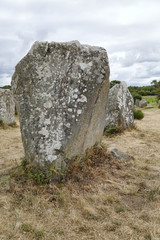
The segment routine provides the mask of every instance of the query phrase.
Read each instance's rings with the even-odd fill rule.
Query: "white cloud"
[[[159,13],[160,5],[160,0],[120,0],[87,0],[13,0],[1,0],[0,17],[0,27],[1,31],[0,42],[0,85],[9,84],[15,66],[18,62],[27,52],[35,40],[44,41],[63,41],[78,40],[83,43],[105,47],[108,53],[111,67],[111,80],[115,79],[120,80],[127,81],[128,84],[143,85],[150,83],[150,79],[155,78],[159,79],[160,73],[159,69],[160,63],[160,36],[159,27],[160,17]]]
[[[0,74],[0,80],[1,78],[0,86],[9,85],[10,83],[10,74]]]

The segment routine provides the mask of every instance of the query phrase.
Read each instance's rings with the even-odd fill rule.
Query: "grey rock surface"
[[[103,133],[105,121],[105,112],[108,95],[109,81],[109,66],[107,54],[105,49],[99,47],[95,47],[87,45],[82,45],[77,41],[63,43],[49,42],[35,42],[28,54],[17,64],[12,80],[12,87],[17,106],[19,113],[22,137],[25,153],[25,157],[28,162],[44,167],[53,162],[56,168],[65,169],[64,157],[70,158],[76,155],[83,154],[85,150],[101,140]]]
[[[140,100],[138,99],[136,99],[135,104],[138,108],[139,106],[139,104]]]
[[[160,108],[160,99],[158,102],[158,108]]]
[[[130,161],[132,158],[132,157],[126,154],[115,148],[116,149],[111,150],[111,153],[115,158],[126,161]]]
[[[128,89],[128,88],[125,82],[120,83],[122,84],[117,84],[109,90],[108,102],[106,110],[106,121],[105,126],[106,128],[112,126],[122,126],[122,128],[131,127],[133,127],[132,126],[134,122],[134,116],[133,112],[134,106],[134,101],[132,96]]]
[[[8,89],[0,89],[0,120],[1,120],[5,123],[9,124],[14,122],[15,120],[15,103],[13,97],[12,91]]]
[[[145,99],[142,99],[139,103],[139,107],[142,108],[147,106],[147,103]]]

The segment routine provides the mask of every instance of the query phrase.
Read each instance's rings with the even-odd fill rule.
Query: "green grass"
[[[10,178],[10,176],[7,176],[1,179],[0,180],[0,186],[3,185],[4,185],[9,182]]]
[[[118,206],[116,207],[115,208],[115,212],[118,213],[125,212],[125,210],[124,206]]]
[[[157,108],[158,106],[157,100],[157,96],[143,96],[143,99],[145,99],[148,105],[153,106],[151,107]]]

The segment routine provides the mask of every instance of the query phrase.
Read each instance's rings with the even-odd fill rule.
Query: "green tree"
[[[151,85],[155,86],[156,87],[158,83],[157,80],[153,80],[151,83]]]
[[[11,86],[10,85],[6,85],[2,87],[0,87],[0,88],[5,89],[10,89],[11,91]]]
[[[114,85],[119,84],[122,82],[118,80],[114,80],[110,82],[110,87],[111,89]]]

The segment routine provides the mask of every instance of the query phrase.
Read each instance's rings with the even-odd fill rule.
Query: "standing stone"
[[[135,100],[135,104],[138,108],[139,106],[139,104],[140,100],[138,99]]]
[[[127,84],[124,82],[119,83],[121,84],[117,84],[109,90],[108,102],[106,110],[106,120],[105,127],[107,128],[111,126],[121,126],[122,128],[131,127],[133,127],[132,126],[134,122],[134,116],[133,112],[134,106],[134,101],[132,96],[128,89]]]
[[[160,108],[160,100],[158,100],[158,108]]]
[[[13,97],[12,91],[8,89],[0,89],[0,121],[1,119],[4,123],[9,124],[14,122],[15,120],[15,105]]]
[[[28,54],[17,64],[12,80],[12,87],[18,108],[19,112],[21,130],[26,160],[34,165],[35,164],[41,167],[45,167],[52,162],[58,168],[64,169],[65,165],[64,158],[70,158],[76,155],[83,154],[85,150],[101,140],[105,122],[105,112],[108,94],[109,82],[109,65],[106,50],[100,47],[94,47],[86,45],[82,45],[77,41],[63,43],[49,42],[35,42]]]
[[[147,106],[147,103],[145,99],[142,99],[139,103],[139,107],[142,108]]]

